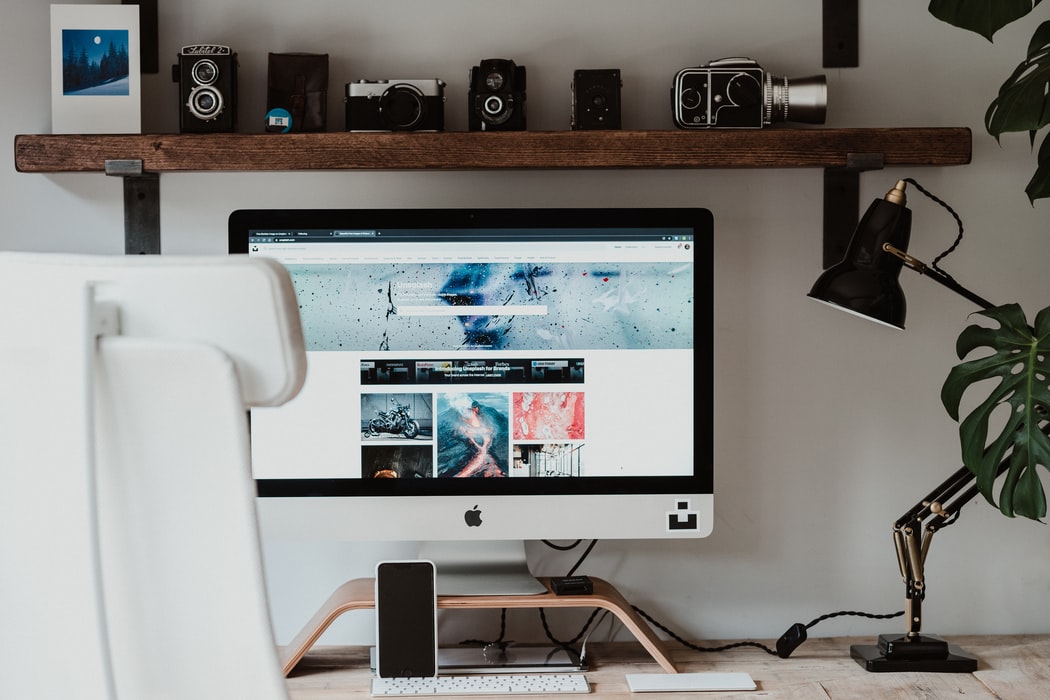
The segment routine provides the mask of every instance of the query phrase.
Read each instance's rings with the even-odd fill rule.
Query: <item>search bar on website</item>
[[[528,315],[533,316],[546,315],[548,311],[546,305],[472,305],[450,306],[403,306],[399,305],[396,312],[400,316],[484,316],[507,315]]]

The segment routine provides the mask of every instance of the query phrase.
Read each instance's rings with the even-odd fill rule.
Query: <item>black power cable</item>
[[[953,208],[940,198],[933,194],[912,178],[904,178],[904,181],[912,185],[928,198],[941,206],[952,215],[957,225],[957,234],[955,239],[949,247],[934,258],[929,266],[949,279],[953,279],[950,274],[939,267],[939,262],[956,250],[961,242],[964,235],[964,229],[962,219]]]
[[[703,647],[688,641],[654,618],[639,607],[632,605],[633,610],[651,624],[685,647],[698,652],[720,652],[743,647],[754,647],[781,658],[788,658],[808,637],[807,631],[826,619],[842,616],[857,616],[872,619],[891,619],[905,615],[903,610],[892,613],[880,614],[846,610],[823,614],[812,620],[808,624],[794,623],[777,641],[774,649],[760,642],[749,640],[740,641],[716,647]],[[540,618],[546,636],[554,645],[569,649],[585,635],[602,609],[595,608],[578,633],[571,640],[560,640],[551,632],[546,616],[544,608],[538,608]],[[479,645],[484,646],[510,644],[505,642],[507,609],[501,610],[499,635],[494,641],[472,639],[461,641],[462,645]],[[565,576],[572,576],[593,550],[599,540],[591,541],[583,553]],[[543,539],[544,544],[559,551],[570,551],[581,544],[583,540],[576,540],[572,545],[556,545]]]
[[[859,616],[871,619],[889,619],[902,616],[906,612],[902,610],[894,613],[878,614],[854,611],[840,611],[819,616],[807,624],[795,623],[777,640],[775,650],[764,644],[750,640],[737,642],[717,647],[702,647],[687,641],[654,619],[644,611],[632,604],[633,609],[650,623],[666,633],[672,638],[692,650],[703,652],[719,652],[739,647],[749,646],[758,648],[771,655],[775,655],[781,658],[786,658],[807,639],[807,630],[824,620],[839,616]]]
[[[842,616],[857,616],[873,619],[890,619],[903,616],[905,611],[883,614],[877,614],[855,611],[839,611],[822,615],[814,619],[807,624],[795,623],[778,639],[774,649],[762,643],[749,640],[732,643],[717,647],[703,647],[689,642],[655,619],[639,607],[632,605],[633,609],[646,620],[676,641],[693,650],[703,652],[719,652],[741,647],[754,647],[781,658],[786,658],[807,639],[807,630],[827,619]],[[601,609],[596,607],[578,634],[571,640],[561,641],[554,637],[548,626],[544,609],[540,607],[539,612],[545,633],[550,641],[561,646],[569,646],[583,637]],[[572,576],[594,548],[598,541],[593,539],[584,552],[565,576]],[[545,544],[561,551],[569,551],[580,545],[581,539],[569,546],[558,546],[544,540]]]

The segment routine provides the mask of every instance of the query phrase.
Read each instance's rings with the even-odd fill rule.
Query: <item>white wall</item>
[[[790,624],[843,608],[886,613],[901,608],[903,595],[890,536],[891,521],[958,466],[956,429],[938,402],[939,387],[954,360],[954,340],[974,306],[938,286],[904,272],[910,310],[907,332],[894,333],[814,304],[804,296],[821,268],[821,172],[817,170],[717,170],[713,171],[166,174],[161,178],[164,253],[224,253],[228,212],[247,207],[480,206],[706,206],[714,211],[717,231],[717,521],[711,538],[689,542],[600,542],[582,572],[614,581],[631,601],[688,638],[777,638]],[[932,19],[922,3],[894,0],[861,3],[860,68],[822,69],[820,1],[664,0],[401,1],[315,0],[311,2],[160,0],[160,74],[144,76],[143,131],[177,131],[177,88],[167,72],[181,44],[206,42],[227,43],[239,52],[242,130],[261,131],[267,51],[311,51],[331,54],[329,129],[342,128],[342,85],[358,78],[440,77],[448,83],[447,129],[466,129],[466,70],[482,58],[505,55],[527,66],[530,129],[567,129],[570,72],[576,67],[619,67],[623,70],[625,128],[670,129],[668,90],[675,71],[723,56],[750,55],[773,72],[795,77],[826,72],[829,84],[829,126],[969,126],[974,132],[973,164],[962,167],[891,169],[862,176],[862,202],[882,195],[898,177],[912,176],[955,206],[967,224],[967,239],[944,266],[962,282],[998,304],[1016,300],[1034,312],[1050,300],[1045,269],[1050,253],[1045,201],[1031,207],[1022,191],[1035,166],[1025,135],[1005,137],[1002,148],[982,130],[982,114],[1003,79],[1020,59],[1037,20],[1003,30],[994,45]],[[0,249],[123,253],[121,182],[98,174],[21,175],[13,168],[13,135],[50,132],[48,3],[31,0],[7,0],[0,35],[1,132],[8,146],[0,172]],[[942,633],[1050,632],[1048,532],[1040,523],[1008,520],[983,502],[974,502],[957,525],[938,535],[928,562],[927,631]],[[389,550],[372,544],[271,542],[266,549],[278,641],[287,642],[336,584],[366,574]],[[912,192],[914,255],[929,261],[955,238],[949,215]],[[497,635],[496,612],[442,619],[443,639]],[[838,618],[810,630],[812,635],[895,633],[904,623]],[[370,613],[345,615],[324,641],[371,642]],[[577,558],[529,545],[538,573],[560,574]],[[535,613],[510,613],[510,639],[541,638]],[[554,632],[570,638],[582,617],[553,617]]]

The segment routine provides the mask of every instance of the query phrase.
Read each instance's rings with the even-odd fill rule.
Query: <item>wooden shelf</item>
[[[963,127],[936,128],[774,128],[750,130],[442,132],[266,134],[27,135],[15,136],[15,168],[23,173],[106,172],[106,161],[140,161],[143,173],[207,171],[567,169],[854,168],[853,156],[875,156],[879,166],[953,166],[971,162],[971,131]]]
[[[972,139],[969,127],[848,128],[772,128],[752,130],[696,130],[451,132],[341,132],[298,134],[15,135],[15,169],[29,173],[101,172],[124,177],[125,251],[130,254],[160,253],[159,173],[168,172],[231,172],[327,170],[445,170],[823,168],[824,172],[825,265],[840,258],[858,216],[859,172],[886,167],[966,165],[971,161]]]

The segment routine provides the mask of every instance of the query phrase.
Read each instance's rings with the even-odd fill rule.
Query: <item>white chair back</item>
[[[234,257],[111,257],[0,253],[0,698],[152,699],[157,698],[286,698],[286,692],[270,625],[258,536],[248,438],[247,407],[280,404],[295,396],[306,377],[305,355],[294,292],[285,270],[271,261]]]

